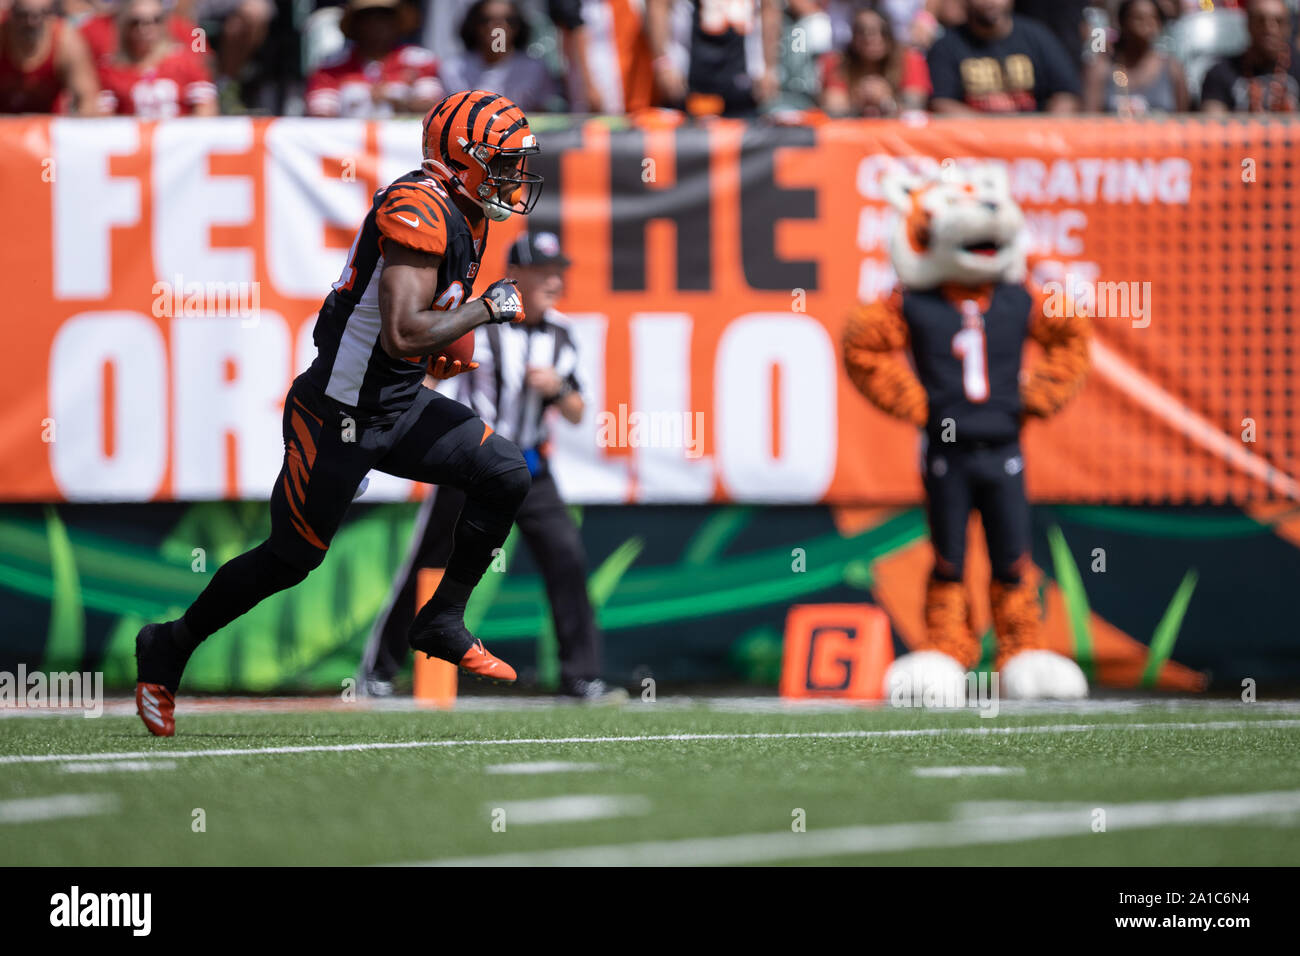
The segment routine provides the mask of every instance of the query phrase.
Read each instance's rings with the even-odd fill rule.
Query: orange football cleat
[[[462,669],[478,676],[505,682],[514,682],[517,678],[516,670],[507,663],[487,651],[480,639],[475,639],[474,643],[457,664]]]
[[[154,735],[168,737],[173,736],[175,732],[174,710],[175,706],[174,694],[161,684],[137,682],[136,693],[137,711],[148,730]]]

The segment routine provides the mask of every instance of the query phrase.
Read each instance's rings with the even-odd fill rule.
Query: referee
[[[487,425],[522,449],[533,483],[514,519],[543,575],[559,647],[562,696],[588,701],[618,700],[627,696],[621,689],[611,689],[600,679],[602,642],[588,597],[586,559],[579,533],[560,497],[549,467],[547,418],[551,408],[573,425],[581,420],[585,407],[576,373],[578,355],[564,315],[553,309],[564,288],[565,273],[570,264],[553,232],[525,233],[510,247],[507,274],[516,280],[526,316],[523,323],[485,326],[476,333],[474,360],[479,367],[458,377],[460,396]],[[466,498],[456,488],[439,486],[431,491],[420,507],[410,551],[388,603],[372,631],[362,663],[363,687],[370,696],[388,696],[409,650],[407,633],[415,613],[417,576],[422,568],[444,568],[451,550],[453,526]]]

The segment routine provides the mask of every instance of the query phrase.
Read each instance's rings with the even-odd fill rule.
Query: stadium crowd
[[[507,94],[526,111],[619,114],[666,108],[694,116],[765,116],[799,123],[811,115],[886,117],[926,110],[936,113],[1107,113],[1127,116],[1188,111],[1293,112],[1300,108],[1299,0],[730,0],[347,0],[337,5],[303,0],[0,0],[0,113],[144,116],[245,114],[375,117],[423,113],[446,93],[480,87]]]

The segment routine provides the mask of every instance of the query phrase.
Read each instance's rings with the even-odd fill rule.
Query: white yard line
[[[0,801],[0,824],[17,824],[96,815],[111,812],[117,808],[117,796],[105,794],[59,794],[39,797]]]
[[[788,831],[584,847],[571,849],[439,859],[413,865],[444,866],[642,866],[718,865],[754,863],[1023,842],[1037,839],[1082,836],[1103,841],[1112,832],[1160,827],[1243,823],[1294,824],[1300,809],[1300,790],[1191,798],[1169,801],[1099,806],[1106,811],[1106,833],[1093,833],[1093,809],[1074,805],[1027,814],[972,816],[949,822],[922,822],[842,827],[798,833]]]
[[[161,750],[80,754],[0,754],[0,765],[109,760],[154,759],[182,759],[212,757],[356,752],[474,746],[516,746],[572,744],[655,742],[722,742],[746,740],[810,739],[857,739],[956,736],[996,736],[1043,733],[1048,734],[1104,731],[1221,730],[1268,728],[1279,729],[1300,729],[1300,719],[1228,721],[1025,725],[1006,727],[967,727],[762,733],[692,733],[544,738],[464,739],[238,748],[220,748],[178,751]]]
[[[65,773],[102,773],[125,772],[148,772],[162,770],[174,770],[179,765],[173,760],[118,760],[91,762],[69,762],[58,768]]]
[[[484,804],[490,815],[504,810],[504,826],[588,821],[646,814],[652,808],[651,800],[642,796],[588,795],[569,795],[556,797],[492,803]]]
[[[592,763],[583,763],[560,761],[538,761],[534,762],[505,763],[486,766],[483,771],[487,774],[510,775],[531,775],[574,772],[588,772],[604,769],[603,765]]]
[[[1021,767],[989,766],[949,766],[947,767],[922,767],[914,768],[913,772],[915,776],[927,778],[953,778],[967,776],[1000,776],[1025,774],[1025,769]]]

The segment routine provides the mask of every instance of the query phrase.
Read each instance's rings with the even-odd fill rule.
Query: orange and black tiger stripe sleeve
[[[1035,291],[1029,323],[1029,335],[1043,347],[1043,353],[1031,369],[1021,388],[1021,398],[1025,414],[1036,417],[1047,417],[1058,411],[1081,387],[1089,368],[1089,342],[1091,335],[1091,324],[1087,315],[1077,307],[1058,309],[1041,292]]]
[[[902,296],[896,289],[890,296],[855,308],[848,317],[842,336],[842,354],[846,370],[855,387],[870,401],[884,412],[922,428],[928,420],[928,399],[924,388],[900,352],[909,344],[909,335],[902,313]]]
[[[445,255],[448,239],[449,199],[438,195],[433,187],[419,182],[394,184],[386,193],[375,217],[382,238],[388,238],[402,245],[418,251],[436,255]]]

